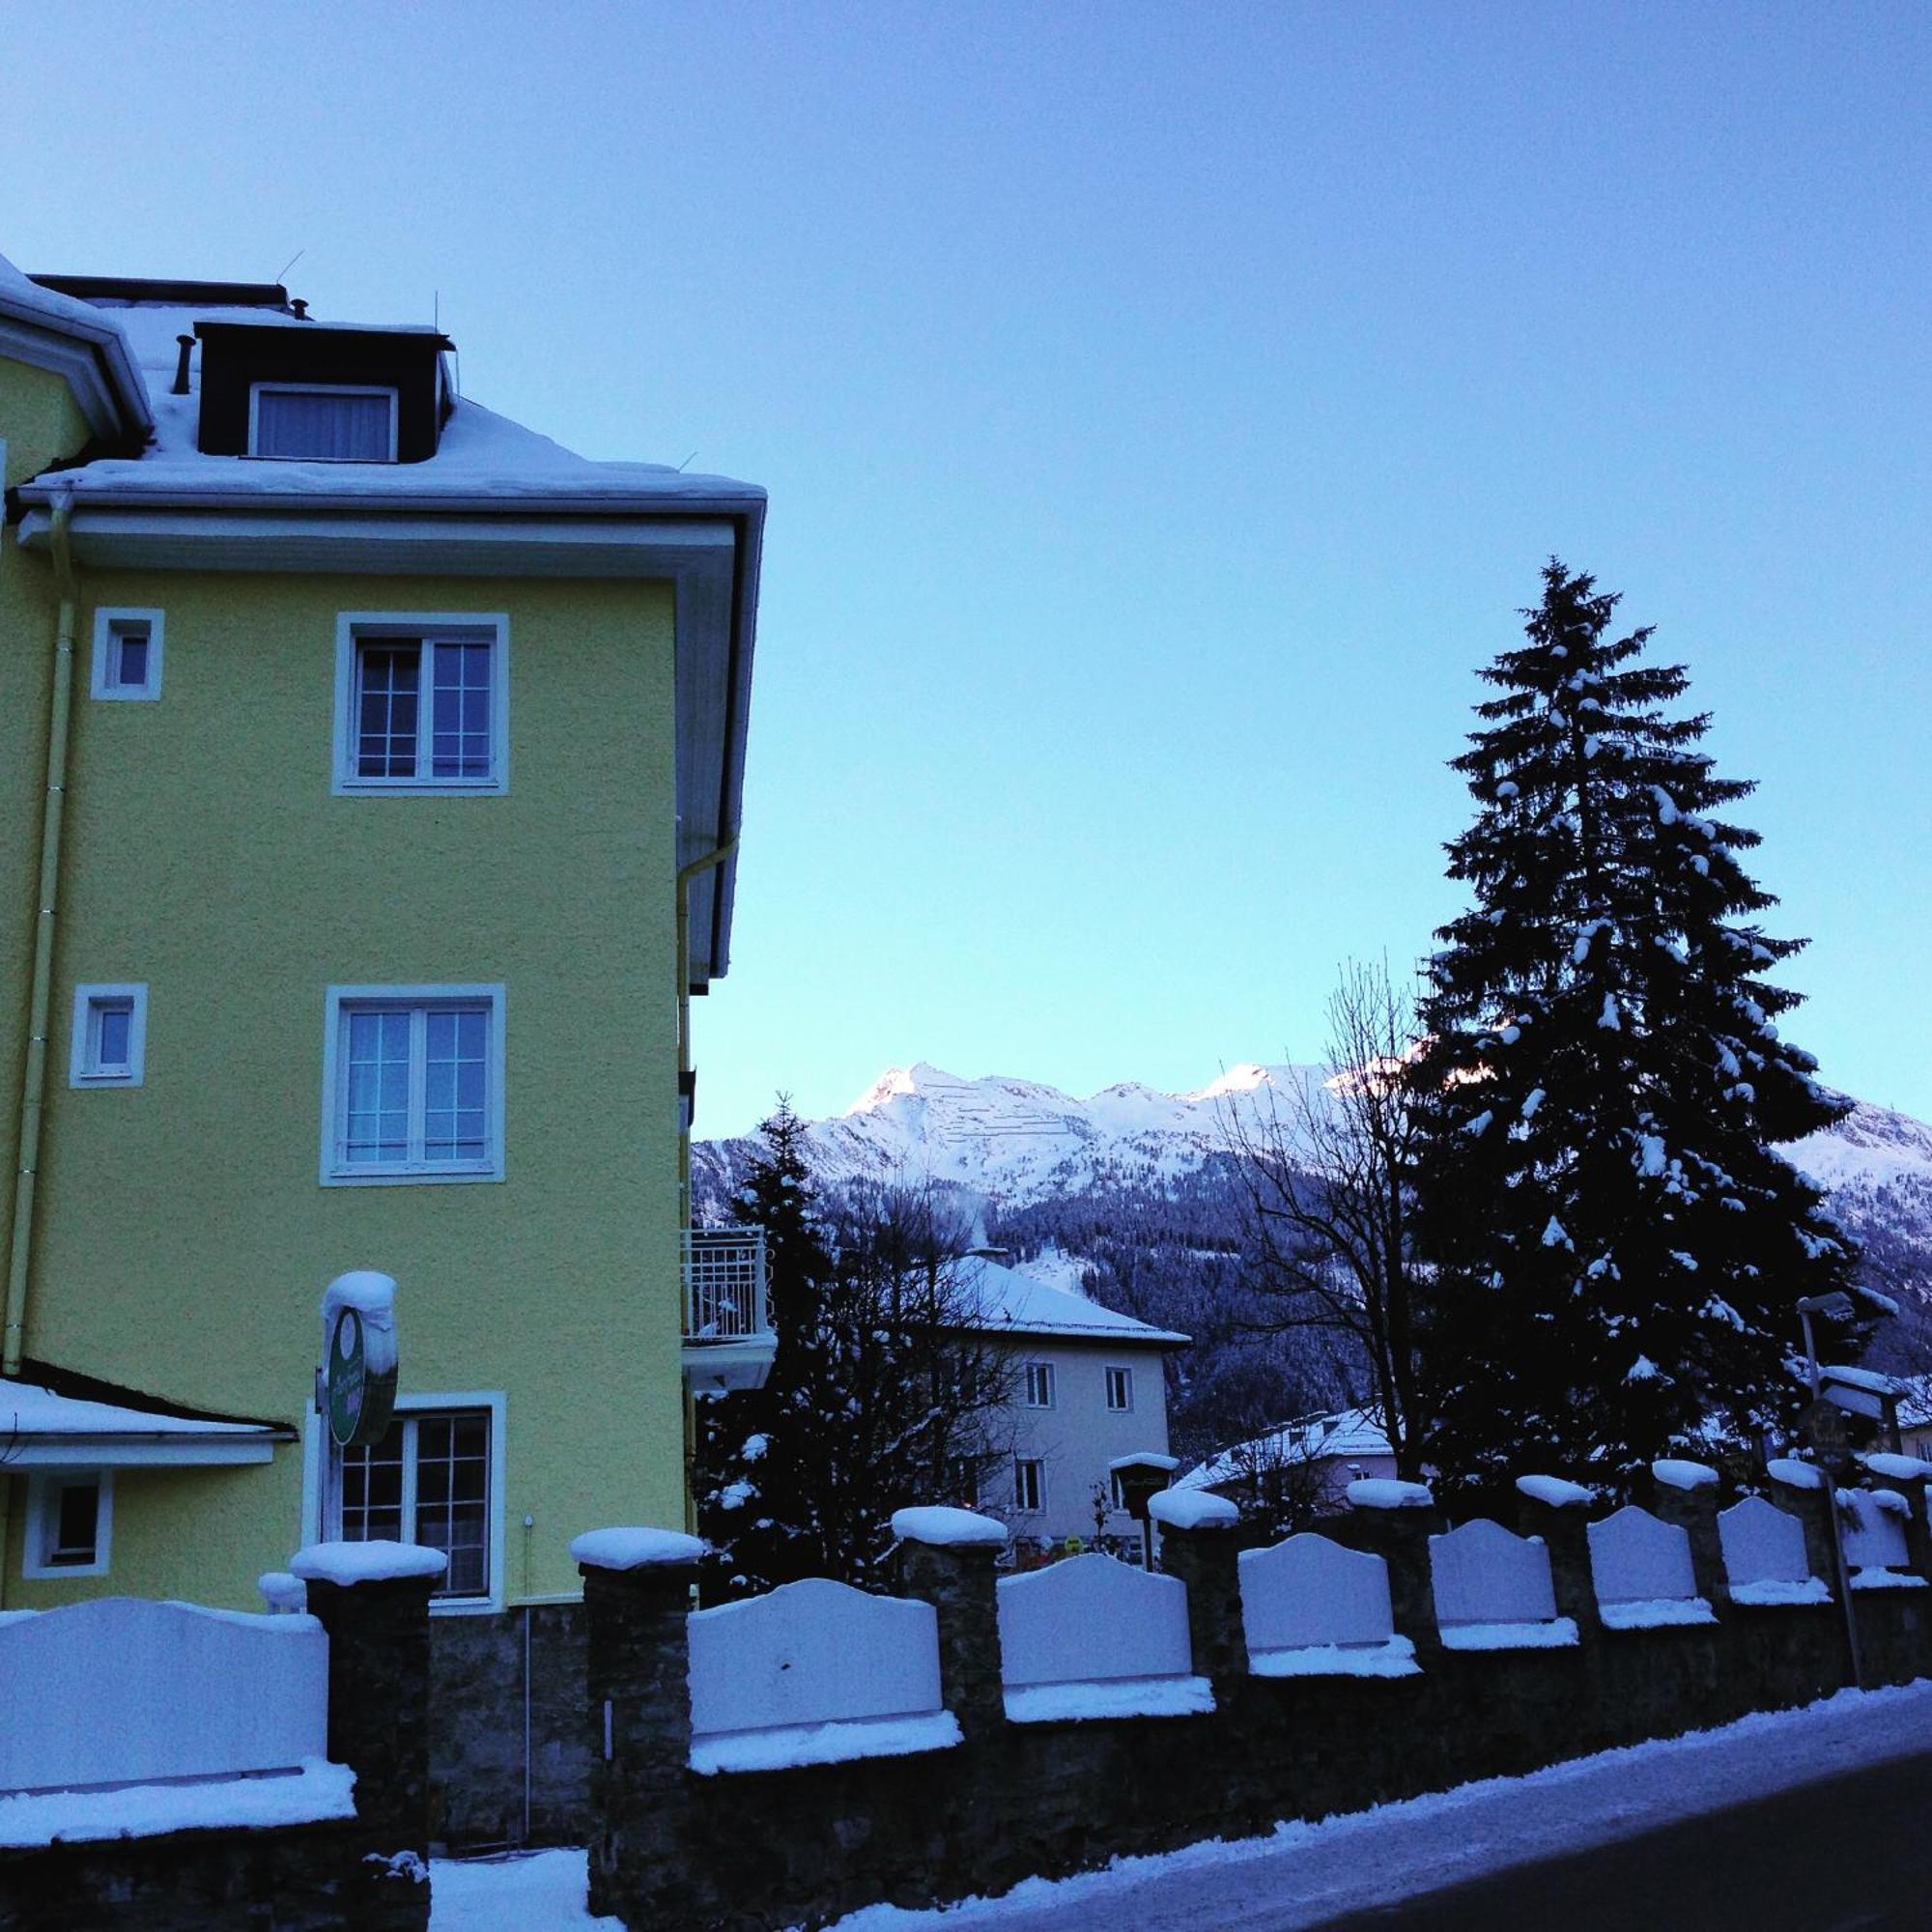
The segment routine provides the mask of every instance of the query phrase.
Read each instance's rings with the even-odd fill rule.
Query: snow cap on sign
[[[1149,1517],[1165,1527],[1184,1531],[1232,1528],[1239,1522],[1239,1508],[1228,1498],[1207,1491],[1178,1491],[1170,1489],[1156,1492],[1149,1500]]]
[[[579,1535],[570,1545],[570,1556],[582,1567],[620,1572],[658,1566],[696,1564],[707,1552],[707,1546],[700,1539],[679,1532],[644,1526],[617,1526],[598,1529]]]
[[[895,1539],[936,1547],[985,1547],[1004,1548],[1009,1539],[1008,1526],[991,1517],[951,1506],[907,1507],[894,1513],[890,1524]]]

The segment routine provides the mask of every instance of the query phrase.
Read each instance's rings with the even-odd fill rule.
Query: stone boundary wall
[[[0,1932],[426,1932],[429,1919],[430,1575],[337,1582],[313,1576],[307,1585],[308,1611],[323,1623],[328,1638],[327,1759],[355,1773],[354,1819],[250,1829],[201,1829],[0,1849]],[[129,1806],[138,1805],[151,1787],[133,1787]]]
[[[1435,1613],[1428,1540],[1447,1527],[1425,1492],[1418,1506],[1359,1509],[1324,1527],[1339,1541],[1385,1559],[1395,1632],[1414,1645],[1415,1674],[1264,1676],[1249,1672],[1237,1561],[1241,1540],[1226,1522],[1164,1528],[1163,1567],[1186,1586],[1193,1670],[1214,1689],[1211,1715],[1010,1723],[1003,1706],[994,1548],[902,1543],[900,1591],[936,1608],[944,1695],[964,1740],[950,1749],[702,1776],[692,1770],[686,1623],[696,1561],[659,1558],[623,1572],[585,1565],[592,1787],[590,1906],[639,1932],[815,1926],[875,1901],[922,1907],[1213,1837],[1265,1833],[1281,1819],[1317,1818],[1818,1699],[1851,1681],[1844,1615],[1838,1602],[1733,1603],[1725,1584],[1716,1485],[1687,1489],[1659,1481],[1654,1514],[1685,1531],[1709,1622],[1608,1628],[1598,1611],[1587,1522],[1607,1510],[1522,1495],[1517,1527],[1546,1545],[1557,1617],[1575,1620],[1577,1640],[1561,1647],[1482,1650],[1444,1647]],[[1852,1590],[1867,1686],[1932,1674],[1932,1587]],[[1826,1492],[1774,1488],[1773,1502],[1802,1522],[1815,1576],[1832,1577]],[[1911,1497],[1911,1568],[1932,1582],[1923,1482],[1892,1481]]]

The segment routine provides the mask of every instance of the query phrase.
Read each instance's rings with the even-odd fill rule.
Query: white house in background
[[[1341,1508],[1347,1484],[1361,1478],[1393,1478],[1397,1473],[1395,1458],[1386,1435],[1371,1410],[1354,1408],[1302,1416],[1248,1440],[1220,1451],[1174,1481],[1175,1489],[1208,1491],[1248,1505],[1267,1496],[1271,1489],[1314,1487],[1308,1500],[1316,1506]]]
[[[1122,1505],[1110,1464],[1138,1451],[1166,1455],[1169,1442],[1164,1362],[1168,1351],[1190,1345],[1189,1336],[1157,1328],[1005,1264],[1005,1250],[985,1249],[961,1262],[957,1277],[960,1299],[980,1311],[973,1331],[998,1346],[1012,1365],[1013,1394],[991,1433],[999,1457],[957,1500],[1006,1518],[1016,1538],[1060,1543],[1070,1537],[1137,1537],[1138,1528]],[[1096,1524],[1096,1492],[1105,1508]]]

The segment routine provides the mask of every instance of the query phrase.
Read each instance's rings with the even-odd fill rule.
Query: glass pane
[[[361,395],[327,389],[297,391],[256,390],[255,455],[316,460],[390,461],[390,426],[394,401],[388,395]]]
[[[341,1469],[342,1506],[341,1537],[345,1540],[402,1540],[403,1424],[394,1423],[376,1446],[343,1450]]]
[[[487,1158],[487,1079],[485,1058],[488,1036],[488,1013],[485,1008],[433,1009],[427,1016],[424,1158],[429,1161],[476,1162]]]
[[[445,1551],[449,1565],[440,1595],[484,1595],[488,1589],[488,1418],[468,1413],[460,1416],[423,1416],[417,1420],[415,1541]]]
[[[97,1554],[97,1531],[99,1491],[97,1482],[63,1484],[58,1494],[54,1545],[48,1555],[49,1562],[92,1564]]]
[[[432,725],[432,776],[436,778],[484,780],[490,776],[491,753],[490,738],[491,647],[487,642],[443,642],[434,644],[434,681]]]
[[[114,682],[121,688],[143,688],[147,682],[150,640],[146,629],[116,630],[114,635],[115,650]]]
[[[343,1158],[350,1163],[398,1162],[407,1158],[410,1017],[405,1010],[366,1009],[348,1013]]]
[[[96,1065],[100,1070],[124,1069],[128,1066],[131,1030],[131,1007],[125,1003],[100,1003],[96,1006],[97,1026]]]
[[[413,639],[379,642],[364,641],[357,646],[356,729],[357,733],[356,774],[365,778],[413,778],[416,774],[421,644]]]

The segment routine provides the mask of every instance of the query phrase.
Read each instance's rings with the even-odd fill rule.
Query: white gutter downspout
[[[5,1305],[4,1350],[0,1350],[0,1376],[18,1377],[24,1351],[24,1325],[32,1256],[38,1163],[44,1105],[56,912],[67,784],[74,646],[79,596],[70,549],[71,490],[62,492],[53,502],[49,535],[51,558],[59,596],[45,763],[46,775],[30,997],[29,1033],[18,1109],[15,1179]]]

